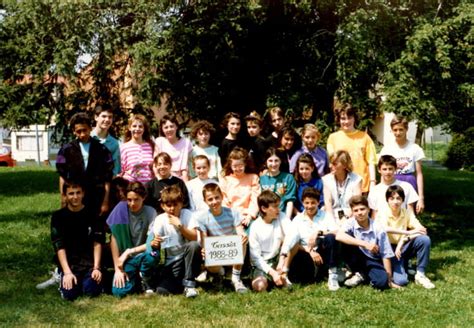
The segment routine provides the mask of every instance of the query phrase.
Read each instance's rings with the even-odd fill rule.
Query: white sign
[[[205,266],[222,266],[238,264],[243,264],[243,254],[242,241],[241,236],[237,235],[228,236],[206,237],[204,241],[205,253]]]

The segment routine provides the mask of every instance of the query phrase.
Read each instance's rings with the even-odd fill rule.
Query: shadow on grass
[[[59,181],[58,174],[52,170],[32,170],[21,169],[17,170],[0,170],[0,194],[9,196],[28,195],[39,193],[45,193],[58,192]]]
[[[25,223],[30,222],[35,222],[41,220],[42,220],[46,217],[51,217],[53,211],[21,211],[14,214],[15,215],[7,214],[0,214],[0,223],[15,222],[20,222],[20,221]]]

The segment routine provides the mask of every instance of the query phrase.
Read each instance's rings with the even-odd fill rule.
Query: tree
[[[408,39],[406,49],[402,52],[401,57],[392,63],[386,79],[384,91],[387,97],[384,109],[391,111],[416,119],[425,126],[443,125],[447,131],[461,133],[474,124],[474,113],[472,109],[474,94],[474,48],[473,44],[474,32],[472,28],[474,20],[474,4],[467,2],[463,2],[454,11],[454,16],[444,20],[436,19],[432,22],[426,22],[418,26],[413,34]]]

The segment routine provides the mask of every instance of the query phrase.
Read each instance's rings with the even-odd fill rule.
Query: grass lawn
[[[426,168],[425,172],[427,209],[420,219],[428,228],[433,242],[432,256],[428,274],[436,285],[435,290],[426,290],[413,284],[403,289],[378,292],[367,286],[360,287],[350,290],[344,288],[334,293],[329,292],[325,284],[298,286],[292,291],[276,290],[263,294],[237,295],[229,289],[222,292],[202,291],[198,298],[189,301],[182,296],[158,297],[133,296],[120,300],[108,295],[94,299],[82,298],[72,303],[61,300],[55,287],[42,291],[34,289],[36,284],[48,278],[47,272],[52,269],[52,248],[49,238],[49,222],[51,214],[59,205],[57,176],[51,169],[18,168],[0,168],[0,320],[2,326],[74,325],[87,326],[130,326],[134,325],[168,327],[203,326],[300,327],[325,326],[443,326],[469,327],[474,323],[474,241],[474,173],[456,172]]]

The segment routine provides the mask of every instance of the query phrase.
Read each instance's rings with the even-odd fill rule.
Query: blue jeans
[[[61,294],[62,298],[67,300],[72,301],[78,298],[79,296],[84,295],[92,297],[98,296],[102,291],[102,286],[95,281],[91,276],[92,271],[89,271],[85,273],[77,272],[73,272],[77,280],[77,284],[73,286],[73,288],[69,290],[63,289],[63,278],[65,274],[61,273],[61,284],[59,289]]]
[[[412,258],[416,256],[417,260],[417,272],[425,273],[426,268],[429,262],[431,242],[430,237],[426,235],[421,235],[411,240],[403,246],[401,254],[401,259],[399,260],[395,257],[392,258],[393,282],[399,285],[403,286],[408,284],[408,276],[407,271],[408,261]],[[392,245],[392,247],[396,247],[396,245]]]
[[[154,270],[159,263],[160,259],[159,252],[155,257],[148,252],[144,252],[127,260],[124,265],[124,272],[128,275],[128,279],[125,283],[125,285],[122,289],[112,285],[112,295],[119,297],[123,297],[131,293],[139,291],[141,287],[140,283],[140,272],[144,279],[149,279],[152,275]]]
[[[375,288],[381,290],[389,288],[388,282],[388,275],[383,264],[382,259],[374,259],[367,256],[360,250],[358,246],[344,245],[343,250],[344,258],[347,265],[348,265],[352,272],[358,272],[368,277],[370,285]]]

